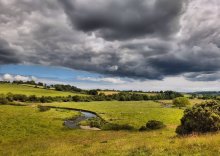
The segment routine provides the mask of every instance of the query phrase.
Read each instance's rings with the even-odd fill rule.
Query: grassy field
[[[1,93],[6,94],[10,92],[14,94],[23,94],[28,95],[45,96],[62,96],[75,95],[86,96],[85,94],[75,93],[67,92],[63,92],[52,90],[45,89],[39,88],[35,88],[32,86],[23,85],[9,84],[0,84],[0,95]]]
[[[151,101],[141,101],[137,102],[133,101],[126,102],[112,101],[106,101],[102,102],[80,102],[58,103],[46,104],[46,105],[62,107],[75,108],[83,109],[93,111],[97,113],[104,119],[108,121],[113,123],[124,124],[129,124],[136,127],[136,128],[140,128],[142,126],[149,120],[153,120],[153,119],[157,120],[162,121],[166,124],[173,125],[179,124],[180,119],[182,115],[183,110],[174,108],[165,108],[161,106],[161,104]]]
[[[220,133],[201,135],[195,135],[184,137],[178,137],[175,132],[176,127],[180,124],[180,120],[183,114],[183,110],[176,108],[166,108],[161,102],[168,104],[172,103],[172,99],[158,102],[150,101],[138,101],[121,102],[117,101],[87,102],[77,102],[59,103],[41,104],[44,105],[62,107],[83,109],[93,111],[97,113],[108,122],[120,124],[129,124],[137,129],[133,131],[96,131],[76,129],[69,129],[63,126],[64,120],[77,116],[79,113],[74,111],[59,109],[51,109],[45,112],[40,112],[35,104],[24,106],[16,106],[0,105],[0,155],[7,156],[64,156],[70,156],[74,155],[79,156],[101,156],[105,155],[110,156],[146,156],[150,155],[155,156],[162,156],[167,155],[171,156],[182,155],[193,155],[216,156],[220,155]],[[52,90],[47,90],[28,86],[4,84],[0,84],[0,93],[5,93],[9,92],[30,95],[34,94],[38,96],[44,95],[53,96],[65,96],[71,94],[66,92],[59,92]],[[147,121],[152,119],[162,121],[168,126],[166,128],[159,130],[140,132],[138,130],[141,126],[145,125]],[[189,102],[193,105],[204,101],[196,99]]]
[[[74,155],[79,156],[100,156],[105,155],[116,156],[114,155],[123,156],[139,156],[151,155],[155,156],[162,155],[209,155],[216,156],[220,154],[220,149],[219,145],[220,141],[220,133],[203,135],[199,136],[177,137],[175,133],[175,129],[181,115],[181,110],[172,110],[160,108],[158,104],[151,102],[144,102],[139,104],[134,102],[122,104],[124,103],[115,102],[112,106],[108,106],[112,103],[91,103],[94,107],[87,104],[80,103],[78,104],[74,103],[60,104],[60,106],[65,106],[70,105],[70,107],[74,106],[86,108],[99,111],[103,113],[102,111],[109,112],[103,108],[106,107],[110,111],[114,109],[119,110],[121,106],[127,105],[129,107],[124,110],[126,112],[129,110],[140,111],[157,108],[163,109],[157,113],[163,112],[164,114],[168,115],[167,111],[171,113],[176,113],[176,116],[169,120],[160,118],[169,125],[165,129],[147,132],[129,131],[101,131],[73,130],[65,128],[62,124],[64,119],[69,118],[78,114],[77,112],[64,111],[52,109],[52,110],[45,112],[39,112],[36,107],[30,106],[21,107],[15,106],[6,106],[0,105],[0,155],[9,156],[14,155],[27,156],[31,155],[35,156],[45,156],[49,155],[58,156],[70,156]],[[155,113],[151,113],[152,117],[145,118],[146,113],[141,116],[147,120],[162,115]],[[132,114],[135,118],[130,118],[131,122],[136,125],[136,115]],[[124,122],[131,123],[127,118]],[[142,124],[142,120],[139,120],[138,124]],[[146,104],[146,108],[141,108]]]
[[[210,100],[196,99],[189,99],[191,106],[196,105],[194,104],[198,104],[208,101],[212,101]],[[166,105],[172,105],[173,101],[172,103],[173,100],[157,100],[160,102]]]
[[[120,93],[117,91],[98,91],[98,94],[103,93],[105,95],[112,95]]]

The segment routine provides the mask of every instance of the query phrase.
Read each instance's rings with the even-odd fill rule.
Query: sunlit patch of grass
[[[99,114],[101,117],[109,122],[120,124],[128,124],[133,126],[137,128],[139,128],[143,125],[145,125],[147,121],[152,120],[156,120],[161,121],[168,125],[179,124],[180,118],[182,117],[183,111],[183,110],[176,108],[166,108],[162,107],[160,103],[155,102],[151,101],[141,101],[137,102],[133,101],[126,102],[112,101],[108,102],[104,101],[105,102],[76,102],[62,103],[58,103],[46,104],[46,105],[62,107],[73,108],[84,109],[88,110],[93,111]]]

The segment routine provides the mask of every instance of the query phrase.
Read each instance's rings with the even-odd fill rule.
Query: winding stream
[[[75,128],[79,128],[79,123],[82,121],[92,118],[99,117],[95,114],[90,112],[83,111],[79,111],[82,115],[74,119],[69,119],[64,121],[63,125],[66,127],[73,129]]]

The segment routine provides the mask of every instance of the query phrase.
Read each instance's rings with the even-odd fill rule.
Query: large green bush
[[[139,131],[152,130],[160,129],[166,127],[166,126],[163,122],[155,120],[149,120],[146,124],[146,126],[142,126],[139,130]]]
[[[146,128],[153,130],[158,129],[164,128],[165,126],[163,122],[154,120],[151,120],[146,123]]]
[[[187,107],[185,106],[190,105],[190,103],[188,99],[189,98],[183,97],[177,97],[179,98],[175,98],[173,101],[173,105],[177,107]]]
[[[212,132],[219,131],[220,129],[220,104],[214,101],[210,101],[212,102],[207,102],[202,104],[198,104],[194,106],[191,108],[189,108],[184,111],[184,115],[181,120],[181,125],[177,127],[176,132],[176,133],[181,135],[190,134],[194,132],[203,133],[208,132]]]

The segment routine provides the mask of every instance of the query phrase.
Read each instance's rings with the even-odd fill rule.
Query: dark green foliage
[[[92,118],[88,119],[89,126],[91,127],[102,128],[102,127],[105,123],[103,120],[97,117],[96,118]]]
[[[70,96],[70,95],[65,97],[59,96],[54,97],[48,96],[36,97],[38,96],[32,95],[28,96],[21,94],[16,94],[8,93],[6,96],[7,100],[11,102],[13,101],[26,102],[38,102],[42,103],[61,102],[70,102],[72,101],[77,102],[81,102],[100,101],[110,101],[114,100],[121,101],[133,101],[152,100],[157,100],[158,98],[158,96],[150,96],[142,94],[125,93],[121,93],[112,95],[103,95],[105,94],[86,96],[77,96],[79,95],[74,96]]]
[[[11,83],[18,84],[25,84],[36,85],[35,81],[31,80],[32,81],[24,81],[26,82],[22,81],[14,81]]]
[[[8,102],[9,102],[4,94],[0,94],[0,104],[8,104]]]
[[[60,91],[64,91],[77,92],[81,92],[82,90],[81,89],[74,86],[68,85],[57,84],[52,86],[56,89],[54,90]]]
[[[141,126],[139,129],[139,131],[144,131],[149,130],[145,127],[147,126]]]
[[[205,100],[212,99],[217,99],[217,95],[213,95],[205,94],[200,97],[197,98]]]
[[[120,125],[118,124],[113,123],[109,123],[98,117],[94,118],[87,119],[89,120],[87,122],[90,127],[94,127],[99,128],[103,130],[113,130],[117,131],[122,130],[134,130],[134,127],[127,124]]]
[[[165,126],[163,122],[155,120],[151,120],[147,122],[146,125],[146,129],[153,130],[164,128]]]
[[[98,91],[96,90],[89,90],[88,89],[87,94],[92,95],[98,95]]]
[[[172,99],[178,97],[182,97],[182,94],[176,92],[170,91],[166,91],[164,92],[160,92],[157,94],[153,96],[150,96],[146,94],[135,93],[131,92],[119,92],[121,93],[105,96],[106,97],[107,97],[113,100],[122,101],[134,101],[151,100],[157,100],[168,99]]]
[[[45,85],[41,82],[38,82],[37,85],[39,86],[43,86]]]
[[[176,132],[177,134],[181,135],[190,134],[194,132],[202,133],[219,131],[220,129],[220,104],[214,101],[210,101],[212,102],[207,102],[202,104],[198,104],[194,106],[191,108],[189,108],[184,111],[184,115],[181,120],[181,125],[177,127]]]
[[[173,100],[173,105],[177,107],[187,107],[185,106],[190,105],[190,103],[188,99],[189,98],[183,97],[179,97],[174,99]]]
[[[31,95],[30,97],[29,95],[29,100],[30,102],[34,102],[38,101],[38,99],[35,95]]]
[[[127,124],[122,125],[110,123],[108,123],[104,124],[101,128],[103,130],[113,130],[117,131],[122,130],[134,130],[134,127]]]
[[[9,96],[12,96],[10,98],[14,97],[13,98],[13,101],[17,101],[24,102],[28,101],[28,97],[26,95],[20,94],[14,94]]]
[[[40,112],[43,112],[51,110],[50,109],[50,107],[38,105],[38,108]]]

